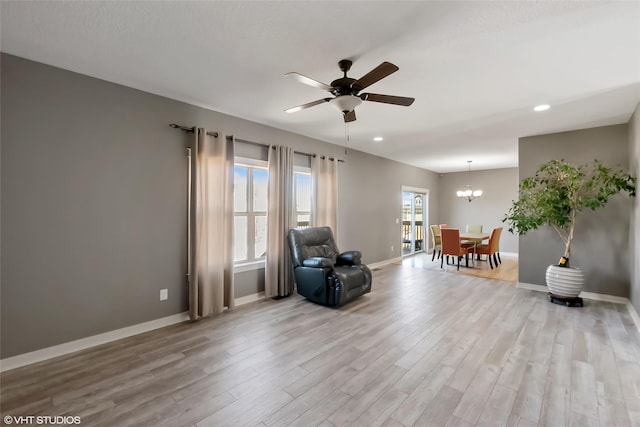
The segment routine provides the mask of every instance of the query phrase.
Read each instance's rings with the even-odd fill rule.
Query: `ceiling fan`
[[[347,72],[351,69],[352,61],[345,59],[339,61],[338,65],[344,76],[335,80],[329,85],[315,80],[295,72],[286,73],[286,77],[291,77],[304,84],[328,91],[335,97],[325,98],[287,109],[285,112],[292,113],[327,102],[335,106],[343,115],[345,123],[355,121],[356,117],[354,109],[364,101],[370,101],[405,106],[409,106],[414,102],[414,98],[368,93],[360,93],[360,91],[399,70],[397,66],[389,62],[384,62],[359,79],[347,78]]]

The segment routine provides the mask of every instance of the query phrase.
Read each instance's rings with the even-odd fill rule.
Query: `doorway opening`
[[[428,250],[428,243],[426,239],[425,226],[428,222],[428,190],[403,186],[402,189],[402,256],[410,255]]]

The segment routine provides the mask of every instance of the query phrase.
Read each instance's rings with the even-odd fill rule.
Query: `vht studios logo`
[[[8,415],[3,418],[4,423],[7,425],[41,425],[45,424],[50,425],[58,425],[81,424],[81,416],[14,416]]]

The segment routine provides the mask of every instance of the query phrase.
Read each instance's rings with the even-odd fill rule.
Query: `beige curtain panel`
[[[221,134],[210,136],[205,129],[199,127],[194,143],[193,156],[194,206],[192,218],[192,233],[193,251],[189,297],[189,312],[192,320],[221,313],[225,308],[233,308],[233,193],[234,139]]]
[[[288,147],[276,146],[269,149],[268,164],[269,175],[268,186],[268,209],[267,218],[268,226],[267,255],[265,275],[265,298],[289,296],[293,290],[293,275],[287,236],[288,231],[296,226],[295,216],[294,193],[294,150]]]
[[[313,187],[312,194],[312,223],[315,227],[328,226],[332,229],[335,238],[337,241],[337,200],[338,178],[338,161],[327,158],[323,156],[317,156],[312,159],[311,165],[312,183]]]

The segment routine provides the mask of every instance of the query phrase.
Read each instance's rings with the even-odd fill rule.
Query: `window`
[[[311,177],[309,168],[296,167],[294,171],[294,185],[296,209],[296,219],[297,223],[296,228],[306,228],[310,226],[311,200]]]
[[[234,167],[234,263],[249,263],[265,259],[267,246],[267,210],[268,174],[267,163],[263,161],[237,158]]]

